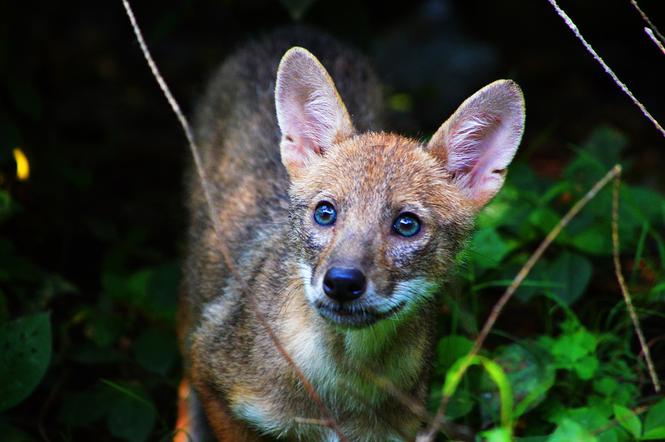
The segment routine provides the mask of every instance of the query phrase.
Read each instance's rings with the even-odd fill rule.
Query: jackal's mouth
[[[336,325],[351,327],[363,327],[371,325],[381,320],[392,316],[401,310],[406,304],[406,302],[400,302],[389,309],[385,311],[378,311],[369,306],[358,304],[341,304],[323,301],[319,301],[314,303],[317,311],[322,317]]]

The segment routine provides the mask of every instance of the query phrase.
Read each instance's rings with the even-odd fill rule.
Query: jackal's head
[[[337,325],[359,327],[389,318],[399,318],[426,305],[452,266],[455,256],[469,231],[475,214],[497,193],[503,183],[506,169],[515,154],[522,135],[525,115],[522,92],[514,82],[505,80],[496,81],[475,93],[442,125],[427,144],[397,135],[381,133],[357,133],[330,76],[314,56],[302,48],[293,48],[284,55],[279,67],[275,92],[277,117],[282,136],[280,147],[282,160],[291,179],[291,221],[294,242],[308,302],[322,316]]]

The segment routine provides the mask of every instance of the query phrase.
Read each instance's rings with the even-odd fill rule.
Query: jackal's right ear
[[[462,103],[456,111],[435,133],[426,148],[444,163],[453,180],[466,195],[471,204],[478,210],[488,202],[500,189],[504,181],[506,169],[515,155],[523,133],[525,117],[524,99],[521,90],[517,84],[509,80],[498,80],[484,87]]]
[[[285,53],[278,68],[275,92],[276,114],[282,137],[280,147],[282,161],[291,176],[297,176],[315,155],[323,155],[333,144],[353,135],[355,131],[346,108],[339,95],[331,78],[320,62],[309,51],[295,46]]]

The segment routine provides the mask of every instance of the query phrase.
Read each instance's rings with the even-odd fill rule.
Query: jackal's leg
[[[212,436],[201,405],[195,392],[191,387],[189,381],[184,377],[180,384],[178,392],[178,415],[174,435],[173,442],[206,442],[215,440]]]
[[[189,423],[190,439],[173,440],[176,442],[184,442],[191,441],[195,442],[216,440],[222,442],[257,442],[271,440],[260,436],[254,431],[243,424],[230,415],[224,402],[212,392],[205,388],[197,388],[197,392],[192,388],[188,388],[187,413],[179,414],[178,423],[182,420]]]

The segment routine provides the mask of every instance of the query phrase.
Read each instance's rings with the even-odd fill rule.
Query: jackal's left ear
[[[509,80],[498,80],[486,86],[467,99],[445,123],[434,134],[428,145],[428,149],[437,157],[442,160],[456,183],[468,196],[473,205],[478,209],[485,205],[500,189],[504,181],[506,169],[517,151],[524,129],[525,111],[523,94],[517,84]]]
[[[275,92],[276,114],[282,137],[280,147],[282,161],[291,176],[297,176],[315,155],[323,155],[333,144],[353,135],[355,131],[345,106],[340,97],[330,76],[318,60],[308,51],[299,47],[293,47],[283,57],[278,68]]]

